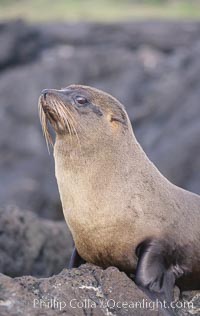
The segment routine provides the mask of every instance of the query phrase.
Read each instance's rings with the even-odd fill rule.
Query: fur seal
[[[54,147],[55,171],[65,218],[74,239],[75,247],[71,261],[71,266],[78,266],[83,260],[106,268],[112,264],[128,274],[135,272],[135,281],[151,298],[172,301],[173,297],[173,290],[175,283],[182,289],[200,289],[200,196],[194,194],[176,186],[167,180],[147,157],[134,135],[130,121],[124,107],[117,99],[106,93],[91,87],[79,85],[70,85],[63,90],[47,89],[43,90],[39,100],[40,117],[43,129],[47,142],[53,143],[48,128],[48,121],[55,131],[56,137]]]

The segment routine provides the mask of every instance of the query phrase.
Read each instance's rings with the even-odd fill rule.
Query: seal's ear
[[[175,283],[176,278],[180,277],[183,273],[183,271],[179,265],[175,263],[175,258],[171,257],[170,259],[170,250],[170,246],[166,247],[163,241],[155,240],[147,240],[138,246],[136,253],[138,257],[138,261],[135,278],[135,283],[153,300],[158,299],[164,307],[164,301],[168,306],[168,310],[162,308],[163,313],[166,315],[175,315],[170,305],[173,300],[173,291]]]
[[[118,126],[116,125],[121,124],[126,125],[126,117],[122,111],[121,110],[116,113],[112,113],[110,112],[107,116],[108,121],[114,126]]]
[[[124,124],[124,120],[122,118],[112,115],[110,118],[110,122],[112,123],[113,122],[118,122]]]

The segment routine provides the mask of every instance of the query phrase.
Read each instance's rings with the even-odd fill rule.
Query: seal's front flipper
[[[80,265],[85,263],[85,260],[81,258],[77,251],[75,247],[74,247],[70,260],[69,266],[68,268],[70,269],[79,267]]]
[[[180,266],[176,263],[176,259],[174,253],[170,248],[164,241],[154,240],[147,240],[138,246],[136,253],[138,257],[138,261],[135,278],[135,283],[148,295],[150,299],[159,301],[159,306],[163,305],[162,312],[166,315],[175,315],[174,311],[170,306],[170,304],[173,300],[173,291],[175,283],[176,278],[180,277],[184,273]]]

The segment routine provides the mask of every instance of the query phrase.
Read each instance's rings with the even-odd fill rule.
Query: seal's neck
[[[148,192],[156,190],[156,183],[159,182],[167,181],[150,161],[137,141],[134,135],[130,134],[130,138],[126,136],[126,141],[118,142],[118,147],[111,143],[110,146],[103,146],[99,144],[86,148],[72,145],[66,146],[61,138],[57,138],[54,148],[55,164],[56,174],[59,190],[62,198],[63,194],[79,194],[84,192],[85,196],[89,195],[97,198],[97,191],[98,193],[98,197],[109,194],[113,195],[118,193],[120,187],[124,186],[129,188],[132,194],[138,194],[142,191],[147,190]]]

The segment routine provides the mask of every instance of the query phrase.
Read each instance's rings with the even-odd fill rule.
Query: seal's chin
[[[52,107],[51,102],[49,105],[47,102],[43,95],[40,98],[39,103],[40,101],[41,109],[49,122],[52,126],[53,128],[56,122],[57,123],[59,120],[59,118],[57,112],[55,111],[55,107]]]

